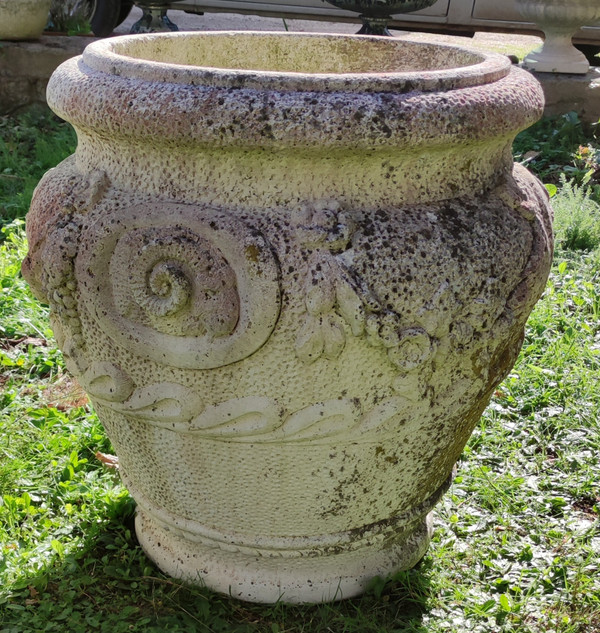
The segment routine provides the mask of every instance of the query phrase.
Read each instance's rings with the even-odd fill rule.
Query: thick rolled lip
[[[419,42],[408,39],[355,35],[237,31],[215,31],[211,32],[186,32],[145,35],[129,35],[92,42],[84,51],[82,61],[90,69],[110,75],[144,81],[225,88],[268,89],[290,91],[330,92],[345,91],[370,93],[387,92],[401,93],[414,91],[427,92],[464,88],[492,83],[507,76],[512,65],[506,56],[450,45]],[[182,46],[193,46],[194,40],[210,38],[230,38],[233,46],[238,38],[255,38],[258,47],[262,38],[275,38],[318,39],[325,43],[361,41],[366,55],[370,46],[388,46],[391,53],[401,54],[403,47],[416,47],[424,50],[433,48],[462,53],[474,62],[449,68],[377,72],[376,69],[360,72],[303,72],[215,67],[158,61],[143,56],[144,44],[151,51],[158,41],[166,38],[177,41]],[[137,55],[128,54],[128,49],[136,49]]]

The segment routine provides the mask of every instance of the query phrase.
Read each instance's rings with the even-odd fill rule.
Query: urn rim
[[[83,54],[83,63],[92,70],[123,78],[154,82],[225,88],[252,88],[320,92],[348,91],[369,93],[388,92],[428,92],[484,85],[505,78],[511,70],[511,62],[506,56],[448,44],[422,42],[405,38],[339,34],[237,31],[214,31],[210,32],[186,32],[128,35],[97,41],[87,46]],[[227,63],[219,62],[226,55]]]

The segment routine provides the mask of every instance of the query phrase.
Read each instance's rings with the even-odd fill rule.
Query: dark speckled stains
[[[330,477],[338,480],[333,492],[333,503],[328,509],[321,513],[321,518],[326,518],[329,516],[338,516],[348,509],[355,499],[356,495],[359,494],[360,483],[363,475],[356,464],[351,473],[341,476],[344,471],[340,470],[339,474],[330,469]]]
[[[439,216],[447,232],[457,241],[463,241],[468,235],[471,227],[466,223],[461,215],[458,211],[456,205],[451,203],[441,206],[439,212]]]
[[[395,466],[399,464],[399,459],[396,454],[386,454],[385,448],[381,445],[375,446],[375,455],[377,459],[377,462],[380,466],[391,465]]]
[[[275,138],[272,127],[270,124],[266,124],[261,128],[260,133],[261,136],[269,139],[274,140]]]

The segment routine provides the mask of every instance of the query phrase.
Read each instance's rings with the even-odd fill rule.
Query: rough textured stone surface
[[[526,319],[544,287],[551,260],[550,210],[545,190],[524,168],[513,167],[510,149],[513,136],[540,116],[543,103],[537,82],[499,56],[382,38],[226,33],[123,38],[97,43],[59,69],[49,85],[49,104],[78,129],[77,154],[46,175],[36,191],[28,219],[29,254],[22,269],[38,296],[51,304],[55,332],[70,368],[88,391],[118,453],[123,477],[138,503],[138,536],[149,555],[166,571],[247,600],[300,602],[339,599],[361,592],[371,578],[414,565],[425,552],[430,534],[427,516],[450,481],[454,465],[495,388],[516,360]]]
[[[46,89],[49,78],[59,65],[68,59],[81,54],[86,45],[92,42],[95,38],[52,35],[43,35],[36,41],[6,41],[0,49],[0,84],[3,88],[0,92],[0,114],[7,114],[33,105],[46,103]],[[585,75],[542,73],[534,75],[543,87],[545,104],[544,115],[554,116],[575,110],[583,121],[593,123],[598,120],[599,104],[600,97],[598,69],[593,69]],[[207,15],[201,17],[207,20],[219,14]],[[420,39],[426,38],[424,34],[418,34]],[[256,26],[264,26],[260,21]]]

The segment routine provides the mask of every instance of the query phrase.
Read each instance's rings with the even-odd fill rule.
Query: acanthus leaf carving
[[[169,382],[154,383],[147,387],[141,387],[135,390],[131,396],[122,404],[122,411],[129,416],[159,422],[164,424],[189,422],[198,411],[204,408],[204,404],[201,398],[195,391],[177,383]]]
[[[324,343],[323,350],[323,355],[328,359],[334,359],[338,357],[344,349],[346,342],[345,332],[341,318],[335,314],[328,314],[323,317],[321,325]]]
[[[403,410],[406,398],[395,396],[374,407],[371,411],[363,413],[362,403],[356,398],[338,398],[316,403],[291,412],[273,399],[263,396],[246,396],[207,406],[196,391],[178,383],[165,381],[139,386],[119,367],[107,361],[94,361],[79,379],[97,406],[107,407],[124,416],[133,424],[143,422],[172,432],[199,435],[209,440],[248,443],[317,442],[339,437],[346,441],[357,441],[366,434],[379,428],[392,432],[383,428]]]
[[[336,285],[336,297],[338,310],[341,316],[349,325],[353,335],[358,337],[364,334],[366,323],[366,309],[364,301],[360,298],[355,287],[350,281],[347,276],[339,276]]]
[[[80,380],[82,386],[90,396],[111,402],[123,402],[132,394],[134,387],[133,381],[121,368],[108,361],[94,361],[88,367]]]
[[[352,432],[353,427],[357,425],[360,419],[361,408],[359,402],[351,399],[341,399],[324,402],[316,403],[298,411],[289,416],[282,427],[283,435],[289,440],[299,441],[308,439],[313,440],[323,437],[329,437],[341,432],[348,433]]]
[[[296,209],[293,217],[296,225],[296,234],[299,241],[306,247],[312,249],[322,249],[332,251],[344,250],[350,241],[355,228],[355,222],[351,214],[344,210],[339,202],[335,200],[318,200],[311,202],[305,202]]]
[[[389,398],[376,406],[364,416],[360,424],[360,433],[365,434],[382,427],[390,420],[404,413],[407,409],[405,399],[397,396]]]
[[[308,314],[307,315],[299,330],[296,340],[296,353],[299,359],[304,363],[309,364],[321,357],[324,349],[324,344],[323,333],[321,329],[321,318]]]
[[[336,301],[335,278],[335,271],[333,270],[328,258],[317,252],[312,255],[309,262],[309,271],[304,286],[304,299],[307,311],[313,315],[321,315],[332,311]]]

